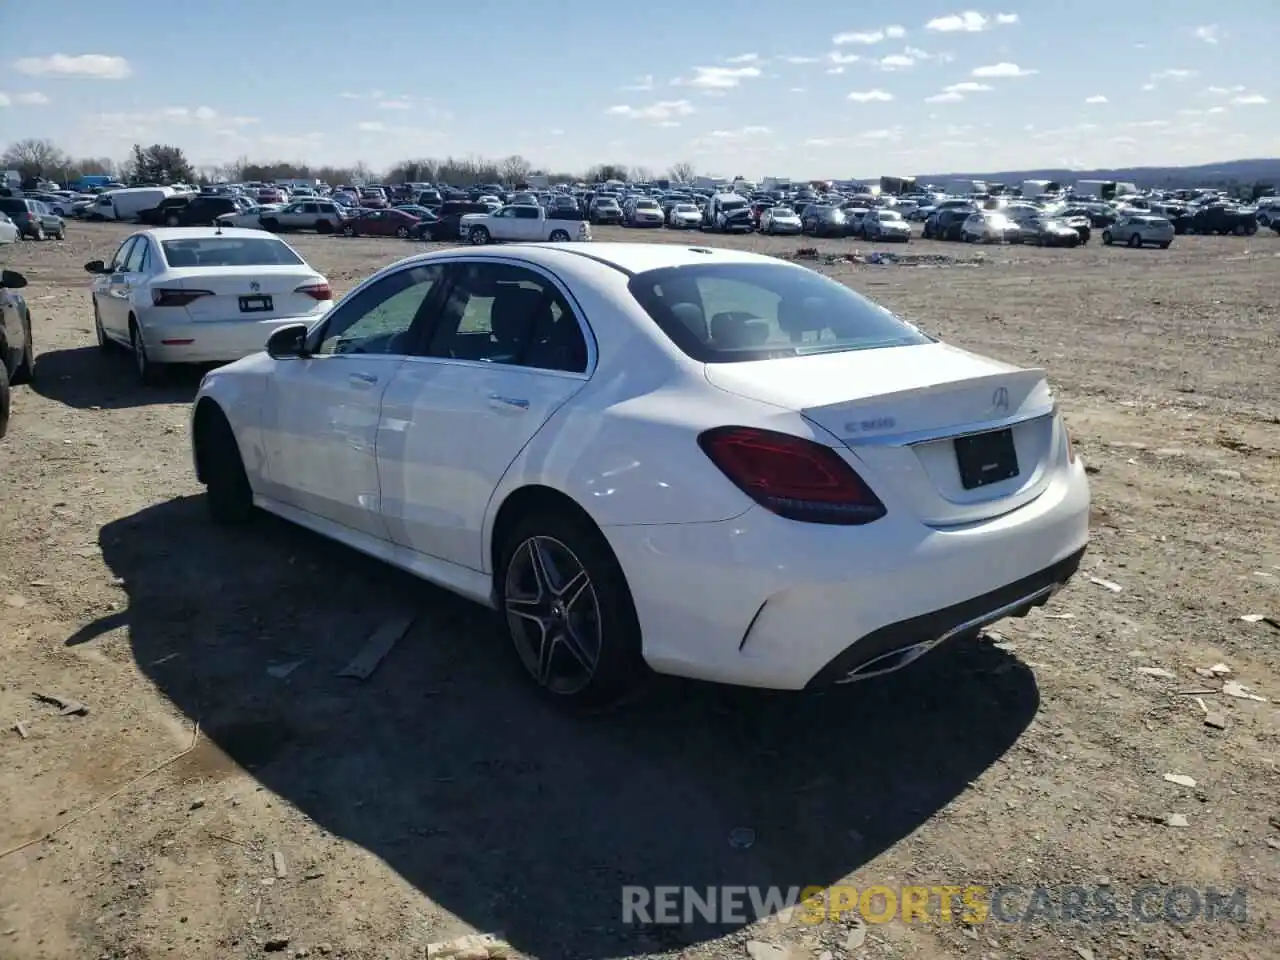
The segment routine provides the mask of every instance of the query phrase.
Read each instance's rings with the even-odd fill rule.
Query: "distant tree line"
[[[518,154],[497,160],[475,156],[403,160],[381,173],[360,162],[351,166],[312,165],[294,161],[256,161],[244,156],[232,163],[194,168],[180,147],[164,144],[134,145],[126,158],[118,162],[108,158],[73,158],[48,139],[31,138],[11,143],[0,158],[2,169],[18,171],[24,179],[42,178],[61,183],[73,182],[86,175],[107,175],[127,183],[200,183],[318,179],[334,185],[355,182],[436,182],[462,186],[490,183],[516,184],[536,175],[546,176],[551,183],[592,182],[603,180],[648,181],[660,175],[647,167],[601,162],[582,172],[554,171],[539,168]],[[679,182],[691,181],[697,172],[690,163],[677,163],[665,175]]]

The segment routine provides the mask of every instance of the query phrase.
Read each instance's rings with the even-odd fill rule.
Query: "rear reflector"
[[[721,427],[704,432],[698,439],[700,447],[722,472],[751,498],[775,514],[795,521],[843,525],[859,525],[869,523],[885,515],[887,509],[848,463],[833,450],[807,439],[776,432],[744,427]]]
[[[214,295],[212,291],[168,288],[157,287],[152,289],[153,305],[159,307],[183,307],[200,298]]]
[[[333,299],[332,290],[328,283],[315,283],[301,286],[296,288],[294,292],[305,294],[318,301],[329,301]]]

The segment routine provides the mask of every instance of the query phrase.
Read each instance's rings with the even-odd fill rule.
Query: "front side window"
[[[735,362],[820,353],[928,343],[931,339],[909,324],[841,284],[805,268],[784,264],[724,264],[660,269],[637,274],[628,289],[658,326],[686,355],[701,362]]]
[[[124,268],[127,273],[141,273],[145,270],[148,259],[149,241],[144,237],[138,237],[130,252]]]
[[[420,265],[399,271],[368,286],[332,311],[319,334],[319,342],[312,352],[318,355],[396,355],[410,353],[411,332],[420,315],[425,322],[432,294],[443,275],[443,268],[438,265]]]
[[[523,267],[496,263],[463,263],[454,268],[458,271],[428,351],[430,356],[580,373],[586,371],[588,359],[586,342],[578,320],[556,286],[540,274]]]
[[[128,239],[119,247],[109,265],[110,272],[123,272],[125,266],[129,259],[133,247],[142,242],[140,237],[135,236]]]

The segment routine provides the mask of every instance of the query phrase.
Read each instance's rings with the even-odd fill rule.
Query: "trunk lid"
[[[156,286],[211,291],[213,296],[200,297],[187,305],[186,310],[192,321],[251,321],[298,317],[303,318],[323,312],[332,301],[319,301],[308,294],[296,292],[302,286],[325,283],[325,278],[306,266],[254,266],[250,267],[202,267],[197,270],[171,270],[167,276],[157,280]],[[244,305],[255,308],[263,307],[262,297],[270,297],[270,309],[242,309],[241,298],[249,298]]]
[[[923,523],[933,526],[957,525],[998,516],[1035,499],[1049,483],[1061,443],[1051,393],[1043,370],[1020,368],[939,343],[705,366],[707,381],[721,390],[797,411],[838,438],[850,452],[859,472],[877,493],[912,510]],[[989,444],[1010,442],[1016,457],[1017,474],[1008,477],[1007,450]],[[1009,438],[982,436],[1008,430]],[[975,476],[986,482],[973,486]]]

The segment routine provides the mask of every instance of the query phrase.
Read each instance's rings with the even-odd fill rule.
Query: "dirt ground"
[[[1280,237],[1180,238],[1171,250],[975,248],[919,241],[900,251],[970,261],[935,266],[816,265],[932,332],[978,352],[1049,369],[1094,486],[1094,539],[1079,577],[1043,611],[997,625],[984,641],[947,647],[897,675],[818,696],[770,695],[666,681],[647,700],[606,718],[568,718],[534,700],[485,612],[361,556],[270,518],[235,533],[210,526],[188,460],[187,417],[198,374],[152,390],[134,386],[127,358],[100,356],[94,346],[84,261],[111,255],[125,228],[74,224],[66,242],[6,246],[0,260],[27,275],[38,359],[36,384],[15,389],[11,435],[0,444],[0,958],[10,959],[320,956],[398,960],[470,931],[501,932],[516,954],[530,957],[1023,958],[1255,960],[1280,954],[1280,627],[1244,615],[1280,616],[1280,379],[1277,374]],[[622,885],[873,885],[1081,886],[1114,891],[1121,917],[1089,922],[1033,911],[1026,922],[918,922],[797,924],[794,914],[743,927],[623,925]],[[418,247],[401,241],[299,237],[293,242],[340,289]],[[1152,885],[1244,892],[1248,917],[1207,919],[1185,890],[1169,915],[1162,893],[1132,917],[1130,893]],[[407,609],[417,623],[367,682],[334,676],[381,623]],[[785,252],[813,242],[697,239]],[[79,700],[89,712],[64,716],[36,693]],[[852,251],[855,242],[820,242],[823,251]],[[636,236],[601,228],[598,240]],[[1221,662],[1228,676],[1196,674]]]

